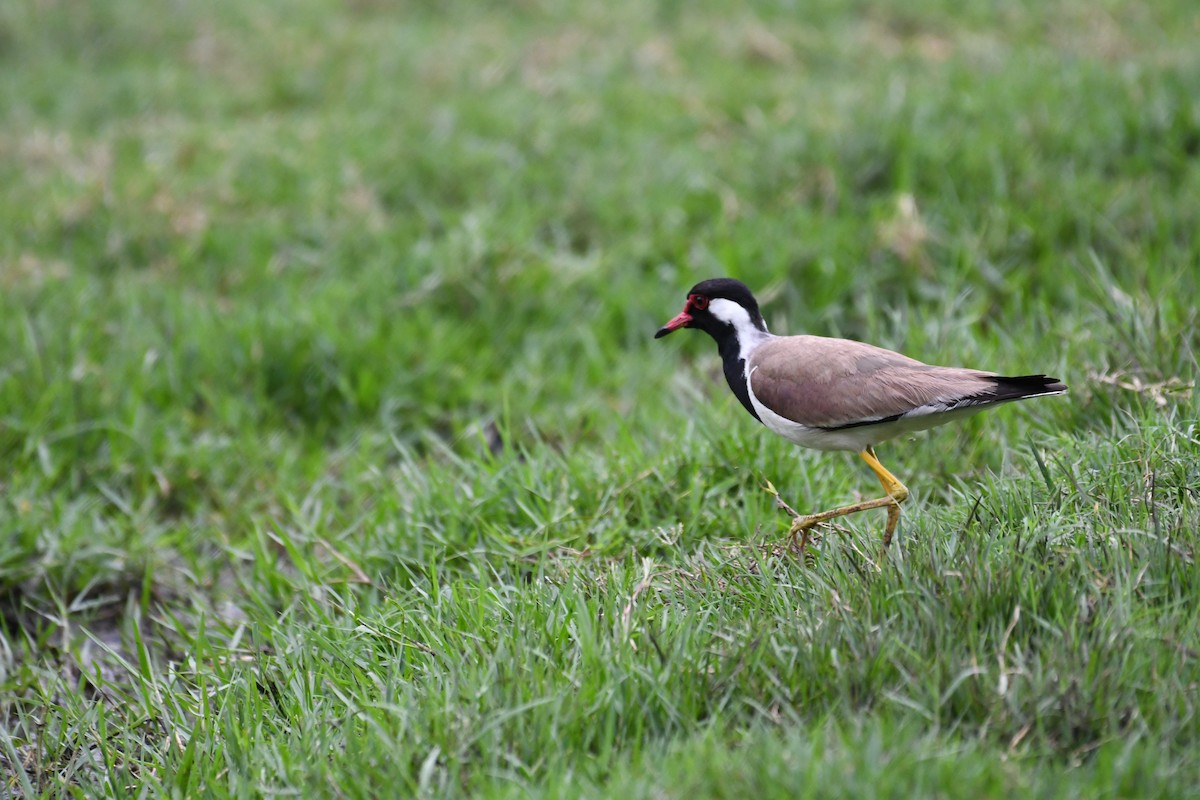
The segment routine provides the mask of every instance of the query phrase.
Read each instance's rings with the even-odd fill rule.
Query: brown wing
[[[813,336],[792,336],[773,339],[756,348],[749,361],[751,389],[760,402],[781,416],[809,427],[837,428],[892,418],[932,404],[956,404],[972,398],[991,398],[997,383],[991,372],[928,365],[889,350],[854,341]]]

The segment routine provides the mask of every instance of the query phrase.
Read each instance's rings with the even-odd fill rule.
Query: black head
[[[737,334],[739,325],[751,325],[759,331],[766,332],[766,327],[755,298],[746,285],[737,280],[729,278],[715,278],[700,282],[689,291],[684,310],[657,331],[654,338],[660,338],[680,328],[698,328],[710,334],[719,342],[729,336]],[[719,303],[714,307],[712,302],[720,300],[734,304],[746,313],[743,318],[737,309],[725,303]]]

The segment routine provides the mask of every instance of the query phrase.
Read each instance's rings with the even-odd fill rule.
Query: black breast
[[[730,388],[746,410],[757,420],[761,421],[750,400],[745,361],[740,358],[740,346],[736,336],[729,336],[723,341],[719,343],[719,350],[723,363],[723,371]]]

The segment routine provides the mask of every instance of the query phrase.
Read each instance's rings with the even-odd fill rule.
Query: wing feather
[[[961,368],[933,366],[880,347],[854,341],[814,336],[777,337],[755,349],[748,365],[751,388],[758,400],[780,416],[806,426],[831,429],[860,426],[899,418],[910,413],[994,403],[1002,398],[996,398],[997,377],[993,373]]]

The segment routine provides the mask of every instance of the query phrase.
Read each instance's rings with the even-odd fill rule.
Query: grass
[[[18,0],[0,9],[0,460],[0,771],[6,791],[25,796],[490,796],[1177,797],[1200,791],[1200,603],[1197,393],[1200,136],[1194,3],[808,3],[407,3],[178,3],[159,15],[130,0],[85,4]],[[1073,391],[880,448],[882,461],[915,491],[887,562],[876,556],[882,513],[826,530],[806,561],[779,551],[786,522],[761,487],[768,479],[802,512],[873,492],[874,480],[855,458],[805,452],[763,434],[723,387],[711,344],[694,335],[651,340],[697,279],[731,273],[757,289],[772,330],[850,336],[902,349],[927,361],[1061,375]]]

